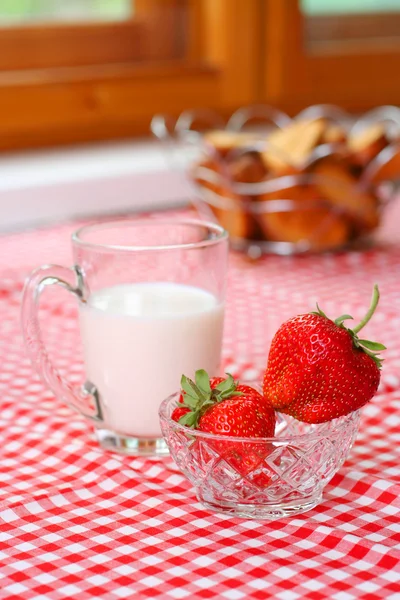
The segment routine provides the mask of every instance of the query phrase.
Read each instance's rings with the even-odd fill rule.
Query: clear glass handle
[[[56,396],[60,398],[68,405],[76,410],[85,417],[96,422],[103,422],[102,410],[98,393],[94,385],[86,383],[82,390],[75,389],[66,381],[60,375],[50,360],[41,335],[38,311],[40,295],[48,285],[59,285],[71,292],[81,301],[85,301],[81,274],[78,268],[73,269],[56,265],[41,266],[32,273],[25,287],[22,302],[22,328],[26,347],[32,362],[36,370]]]

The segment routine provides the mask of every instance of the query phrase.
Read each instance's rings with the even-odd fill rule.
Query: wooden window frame
[[[227,113],[242,105],[251,104],[261,91],[259,75],[261,48],[260,0],[188,0],[189,38],[190,42],[186,58],[163,61],[155,55],[149,63],[122,62],[103,64],[65,66],[43,69],[29,69],[21,71],[3,71],[0,76],[0,149],[4,150],[80,142],[84,141],[126,137],[148,133],[150,121],[153,115],[160,112],[175,115],[187,108],[211,107]],[[135,4],[140,19],[154,0],[136,0]],[[164,5],[168,3],[175,4],[183,0],[163,0]]]
[[[4,28],[0,29],[0,72],[40,69],[57,69],[91,65],[107,65],[117,63],[127,64],[134,62],[139,63],[151,60],[173,60],[182,56],[183,50],[180,33],[173,18],[183,12],[179,0],[164,0],[162,5],[154,0],[136,0],[135,18],[124,21],[108,22],[87,22],[75,24],[54,23]]]
[[[395,78],[400,69],[400,54],[397,42],[390,38],[372,46],[358,41],[315,40],[306,45],[304,20],[298,0],[162,0],[162,8],[184,9],[189,41],[182,59],[182,39],[172,34],[174,28],[165,15],[157,12],[160,0],[135,0],[136,19],[128,23],[60,27],[66,39],[85,39],[86,56],[78,51],[73,62],[64,43],[64,54],[55,52],[45,69],[52,34],[50,29],[40,37],[41,51],[37,50],[33,69],[22,55],[13,58],[20,70],[3,69],[0,73],[0,150],[7,150],[148,135],[150,120],[154,114],[164,113],[176,116],[184,109],[209,107],[227,115],[240,106],[265,102],[294,114],[310,104],[325,103],[337,104],[349,110],[361,111],[383,104],[400,104],[400,89]],[[119,32],[120,42],[106,56],[102,42]],[[8,40],[0,34],[0,65],[5,47],[11,48],[12,32]],[[139,61],[139,50],[148,59]],[[92,62],[90,66],[80,64],[83,60]]]
[[[400,69],[400,53],[398,41],[391,39],[377,43],[368,43],[349,41],[338,42],[333,40],[306,44],[304,16],[301,11],[299,0],[266,0],[264,18],[265,28],[264,47],[265,65],[262,97],[264,101],[272,103],[292,113],[310,104],[326,103],[337,104],[351,111],[360,111],[384,104],[400,104],[400,89],[396,76]]]

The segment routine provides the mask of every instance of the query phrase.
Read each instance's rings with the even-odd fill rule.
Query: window
[[[351,110],[364,110],[379,104],[400,104],[400,88],[396,75],[400,67],[400,0],[282,0],[278,2],[267,0],[266,33],[264,50],[267,62],[264,77],[264,99],[271,98],[274,102],[295,110],[314,103],[335,103]]]
[[[11,26],[38,23],[48,23],[71,22],[124,20],[132,16],[134,9],[134,0],[68,0],[67,2],[64,0],[3,0],[0,10],[0,22],[2,26]]]
[[[400,65],[400,0],[67,0],[1,0],[0,12],[0,150],[148,134],[151,117],[160,112],[176,115],[186,108],[211,107],[226,115],[245,104],[268,103],[293,112],[313,103],[337,103],[350,110],[362,110],[379,104],[400,103],[400,88],[396,78]]]
[[[187,29],[185,21],[185,3],[165,1],[133,0],[52,0],[15,0],[0,7],[0,71],[9,71],[105,64],[142,62],[147,60],[183,58],[185,51],[185,34]]]
[[[56,12],[54,7],[66,5],[65,0],[32,0],[24,5],[47,6],[47,10],[28,16],[22,11],[16,14],[14,8],[18,3],[22,6],[24,0],[8,0],[14,12],[2,10],[2,26],[0,30],[0,148],[14,148],[120,137],[148,133],[151,116],[159,112],[177,114],[186,108],[211,105],[229,112],[239,105],[253,102],[257,84],[254,67],[259,55],[257,44],[259,23],[259,0],[152,0],[118,1],[118,10],[105,18],[105,13],[93,12],[95,5],[112,6],[112,0],[68,0],[69,9]],[[84,5],[86,10],[80,12],[77,8]]]
[[[400,36],[400,0],[328,0],[324,3],[320,0],[302,0],[301,4],[305,19],[305,31],[307,43],[311,44],[316,42],[323,43],[329,43],[333,41],[352,41],[358,44],[362,41],[368,44],[384,44]]]

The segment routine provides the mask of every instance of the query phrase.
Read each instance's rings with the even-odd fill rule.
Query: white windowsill
[[[48,223],[85,216],[97,216],[109,213],[119,213],[153,209],[166,209],[185,205],[190,197],[190,187],[182,172],[171,169],[167,162],[165,152],[158,142],[146,140],[132,142],[108,143],[80,148],[28,152],[0,158],[0,231],[43,225]]]

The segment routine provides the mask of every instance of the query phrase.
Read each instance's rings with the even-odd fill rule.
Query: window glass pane
[[[400,0],[302,0],[301,5],[302,3],[303,12],[308,15],[312,15],[350,13],[377,13],[397,11],[400,10]]]
[[[127,20],[133,16],[134,6],[133,0],[0,0],[0,26],[30,25],[48,23],[108,21],[116,21]]]
[[[371,44],[384,43],[399,44],[400,50],[400,0],[301,0],[301,7],[304,15],[305,33],[305,39],[309,42],[354,41]]]

